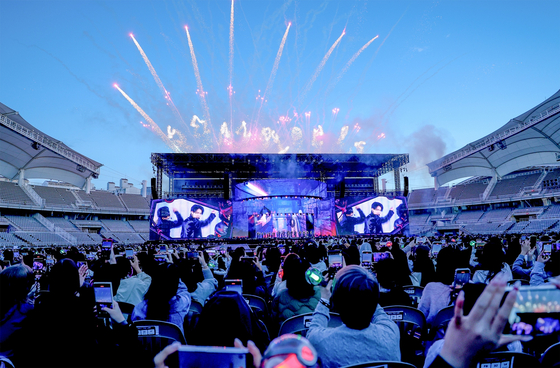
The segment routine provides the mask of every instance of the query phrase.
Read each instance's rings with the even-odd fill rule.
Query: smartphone
[[[343,266],[342,265],[342,255],[339,251],[335,251],[333,252],[329,252],[328,257],[329,265],[339,267]]]
[[[475,249],[480,250],[482,250],[484,247],[485,243],[481,242],[477,242],[475,245]]]
[[[232,291],[234,291],[242,295],[243,286],[241,285],[243,284],[242,280],[238,279],[228,279],[226,280],[225,281],[225,290]]]
[[[390,258],[390,254],[387,252],[375,252],[377,253],[373,253],[373,262],[376,263],[384,259],[389,258]]]
[[[459,268],[455,270],[454,282],[453,285],[457,288],[462,288],[465,284],[469,283],[471,277],[469,268]]]
[[[87,267],[88,267],[88,265],[87,261],[78,261],[77,263],[77,267],[79,268],[84,265]]]
[[[128,248],[126,249],[125,250],[125,254],[128,259],[133,259],[134,255],[134,253],[133,249],[129,248]]]
[[[247,366],[248,356],[249,352],[247,348],[224,347],[181,345],[178,350],[179,358],[179,367],[184,368],[215,367],[225,367],[246,368]]]
[[[523,335],[542,336],[560,333],[560,290],[553,285],[542,285],[540,286],[521,286],[512,310],[508,319],[510,324],[512,334],[517,335]]]
[[[362,251],[362,257],[361,261],[362,265],[366,266],[370,266],[372,262],[373,257],[372,252],[368,251],[364,251],[363,253]]]
[[[110,251],[112,247],[114,241],[105,239],[102,242],[102,250],[105,251]]]
[[[547,243],[543,245],[543,256],[550,257],[552,249],[552,245],[551,243]]]
[[[250,250],[246,252],[246,256],[249,257],[254,257],[254,251],[252,250]]]
[[[155,255],[154,258],[155,261],[159,263],[164,263],[168,261],[167,257],[164,255]]]
[[[94,282],[93,288],[94,288],[95,301],[98,312],[100,316],[106,316],[109,314],[101,310],[102,307],[112,308],[113,295],[112,288],[112,282]]]
[[[281,255],[284,255],[286,251],[285,247],[278,247],[279,250]]]
[[[20,255],[19,251],[14,250],[13,253],[14,260],[16,258],[18,258],[20,257]]]
[[[45,268],[45,260],[41,258],[35,258],[33,261],[33,271],[36,273],[40,273],[44,272]]]
[[[187,259],[198,259],[199,254],[196,252],[189,252],[191,251],[187,252]]]
[[[432,256],[435,257],[436,257],[439,252],[440,250],[441,252],[442,244],[443,243],[433,243],[432,248]]]

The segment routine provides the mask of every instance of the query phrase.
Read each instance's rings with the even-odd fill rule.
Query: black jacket
[[[213,212],[207,219],[203,220],[197,219],[191,216],[186,219],[183,224],[183,228],[181,238],[201,238],[202,236],[201,229],[206,226],[208,226],[215,218],[216,216]]]

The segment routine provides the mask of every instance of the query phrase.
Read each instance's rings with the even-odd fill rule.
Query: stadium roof
[[[14,110],[0,103],[0,175],[12,180],[19,179],[20,169],[24,169],[24,178],[29,179],[52,179],[67,182],[82,188],[87,178],[91,176],[95,178],[99,175],[99,168],[103,165],[80,154],[66,146],[63,142],[57,140],[41,132],[30,124]]]
[[[441,185],[457,179],[475,176],[496,176],[500,178],[514,171],[533,166],[557,164],[560,160],[560,90],[540,104],[521,115],[511,120],[501,128],[482,138],[473,142],[458,150],[428,164],[431,176],[436,178],[438,184]]]

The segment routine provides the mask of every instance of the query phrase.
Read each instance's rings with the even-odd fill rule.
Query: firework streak
[[[177,153],[181,153],[181,149],[171,141],[168,137],[150,117],[142,110],[138,104],[137,104],[116,84],[114,86],[130,103],[144,118],[150,125],[152,131],[156,133],[173,151]]]
[[[339,37],[333,44],[324,57],[319,65],[316,69],[315,72],[306,86],[303,92],[300,97],[300,103],[304,99],[307,94],[311,89],[315,81],[321,72],[332,53],[341,40],[342,38],[345,34],[345,30],[344,29],[342,33]]]

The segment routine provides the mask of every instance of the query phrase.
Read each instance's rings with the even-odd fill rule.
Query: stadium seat
[[[478,366],[482,368],[491,367],[495,367],[521,368],[532,367],[530,368],[540,367],[541,365],[537,358],[529,354],[524,353],[507,351],[508,352],[494,352],[487,355],[479,360]]]
[[[290,333],[297,334],[301,335],[305,337],[309,328],[312,318],[313,313],[308,313],[294,316],[285,320],[280,327],[279,336]],[[333,328],[342,325],[342,321],[339,314],[331,312],[328,324],[328,327]]]
[[[404,362],[390,361],[377,361],[373,362],[361,363],[358,364],[341,367],[344,368],[416,368],[416,366],[412,364]]]
[[[202,304],[194,300],[191,300],[191,304],[188,312],[185,317],[183,325],[183,329],[188,337],[189,333],[195,329],[197,323],[202,312],[203,308]]]
[[[425,337],[426,321],[424,314],[418,309],[406,306],[388,306],[383,308],[392,320],[398,325],[400,333],[400,343],[401,357],[402,361],[410,363],[419,366],[423,366],[424,356],[424,348],[422,344]]]
[[[138,338],[144,351],[152,358],[164,348],[177,340],[182,344],[186,344],[185,338],[182,332],[178,326],[172,323],[162,321],[148,320],[140,320],[132,322],[138,330]]]
[[[543,354],[540,361],[542,367],[556,367],[560,366],[560,342],[550,346]]]
[[[417,307],[419,303],[419,301],[422,296],[424,288],[420,286],[410,285],[408,285],[403,287],[403,289],[409,296],[413,302],[414,306]]]
[[[247,294],[243,294],[243,298],[247,301],[252,310],[256,313],[259,318],[260,319],[264,319],[263,318],[268,316],[268,310],[267,305],[264,299],[258,296]]]
[[[454,312],[454,306],[449,306],[444,308],[437,313],[432,322],[430,331],[428,336],[428,340],[438,340],[443,338],[447,329],[448,322],[453,318]]]

